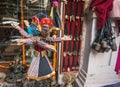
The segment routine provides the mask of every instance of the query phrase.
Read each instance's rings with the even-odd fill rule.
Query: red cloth
[[[65,24],[67,27],[67,32],[69,36],[70,34],[70,19],[65,19]]]
[[[66,56],[63,56],[64,62],[63,60],[63,64],[64,72],[67,72],[69,61],[68,63],[69,55],[67,53]]]
[[[76,25],[78,30],[77,31],[79,36],[80,36],[81,28],[81,19],[76,19]]]
[[[47,48],[43,48],[38,45],[35,43],[34,44],[34,48],[35,50],[40,52],[45,50]]]
[[[94,10],[97,17],[98,22],[97,23],[97,28],[100,29],[104,26],[105,23],[107,18],[109,17],[110,13],[111,9],[112,11],[113,5],[113,0],[93,0],[90,5],[90,7],[91,11],[94,6],[95,9]]]
[[[67,15],[70,16],[72,7],[72,1],[74,0],[68,0],[68,5],[67,6],[68,10],[67,8],[68,12]]]
[[[77,13],[78,15],[77,16],[81,17],[83,12],[84,2],[85,1],[79,0],[78,3],[78,8]]]
[[[74,16],[76,16],[77,12],[77,7],[78,5],[77,0],[75,0],[74,3]]]
[[[72,40],[74,40],[75,32],[75,28],[76,22],[74,21],[71,22],[71,27],[72,29],[71,30]]]
[[[70,71],[72,71],[73,63],[73,55],[69,55],[69,65]]]
[[[116,73],[118,73],[120,69],[120,45],[119,47],[118,54],[116,64],[115,69]]]

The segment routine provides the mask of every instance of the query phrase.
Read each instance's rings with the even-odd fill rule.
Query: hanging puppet
[[[30,36],[38,36],[39,35],[39,32],[41,30],[41,26],[39,25],[39,20],[41,20],[40,18],[38,18],[39,17],[39,14],[36,14],[35,16],[32,17],[32,23],[31,24],[27,20],[24,20],[25,25],[27,26],[27,32]],[[30,45],[30,49],[28,49],[28,51],[26,52],[26,54],[28,56],[29,53],[31,54],[29,56],[31,56],[30,63],[34,55],[33,51],[34,51],[34,47],[33,47],[33,44],[29,44]],[[46,17],[47,15],[42,13],[40,13],[42,15],[42,17]],[[39,19],[39,20],[38,19]]]
[[[34,22],[36,23],[36,25],[40,25],[41,27],[40,31],[39,29],[39,34],[36,36],[35,36],[31,34],[29,34],[19,26],[13,23],[14,24],[10,24],[15,28],[18,29],[20,33],[26,37],[27,38],[21,39],[16,39],[16,41],[23,44],[24,43],[32,43],[34,46],[35,52],[34,50],[34,55],[33,55],[34,57],[31,62],[30,66],[27,73],[27,78],[29,79],[33,79],[38,81],[44,79],[48,78],[55,74],[55,71],[54,71],[50,62],[48,59],[46,50],[49,49],[55,51],[56,51],[55,47],[51,44],[49,43],[52,42],[58,42],[62,40],[62,39],[66,39],[67,38],[54,37],[50,37],[51,28],[53,25],[52,19],[48,16],[46,14],[40,13],[33,17],[33,20],[35,21],[39,21],[38,23]]]
[[[29,34],[25,31],[19,26],[15,24],[12,24],[13,27],[19,30],[20,33],[26,37],[25,39],[18,39],[15,41],[22,43],[33,43],[34,45],[34,49],[35,49],[34,53],[34,57],[31,62],[30,66],[27,73],[27,77],[28,79],[32,79],[39,80],[48,78],[55,74],[55,72],[52,67],[50,61],[48,59],[46,51],[48,49],[55,51],[56,51],[55,47],[53,45],[49,44],[49,42],[54,41],[61,41],[61,38],[49,37],[50,35],[50,30],[51,32],[50,28],[53,26],[52,19],[49,17],[45,15],[47,14],[39,13],[41,14],[36,14],[38,15],[33,17],[33,19],[35,19],[35,21],[37,20],[41,26],[41,30],[39,30],[39,35],[35,36]]]

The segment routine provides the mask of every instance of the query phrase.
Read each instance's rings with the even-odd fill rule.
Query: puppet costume
[[[25,38],[23,43],[29,44],[27,43],[32,43],[34,47],[34,51],[35,50],[33,55],[32,56],[32,60],[30,64],[30,66],[27,73],[27,78],[30,79],[36,80],[38,81],[44,79],[50,78],[53,75],[55,75],[55,72],[49,60],[48,59],[46,50],[50,48],[47,48],[47,45],[51,45],[47,42],[56,42],[61,41],[61,38],[59,37],[47,37],[43,36],[45,32],[46,33],[49,33],[49,26],[52,26],[52,20],[50,18],[46,17],[42,18],[40,22],[39,22],[42,27],[44,27],[42,30],[41,28],[40,35],[35,37],[31,34],[27,33],[26,31],[21,28],[20,30],[19,28],[19,31],[21,34],[22,35],[28,38]]]
[[[27,78],[29,79],[33,79],[38,81],[44,79],[48,78],[55,74],[55,72],[52,67],[50,63],[46,54],[42,55],[44,54],[42,53],[46,51],[43,51],[39,52],[39,53],[37,57],[33,56],[33,58],[28,71],[27,74]]]
[[[33,25],[27,28],[28,35],[29,34],[35,36],[37,36],[39,34],[37,29],[36,26]]]
[[[28,44],[33,44],[34,51],[33,52],[32,58],[29,69],[28,68],[27,76],[25,76],[29,79],[37,80],[38,81],[44,79],[50,78],[53,75],[55,75],[55,72],[49,60],[48,59],[48,52],[47,54],[48,49],[50,50],[54,50],[54,51],[56,50],[54,46],[48,43],[55,42],[57,42],[63,40],[59,37],[50,37],[50,30],[52,29],[49,29],[53,26],[53,22],[51,18],[47,15],[42,13],[38,13],[38,14],[32,17],[33,23],[35,26],[34,28],[30,26],[29,28],[28,26],[27,33],[25,30],[18,26],[14,24],[12,24],[13,27],[19,30],[20,34],[24,36],[25,37],[24,39],[20,39],[16,40],[16,41]]]

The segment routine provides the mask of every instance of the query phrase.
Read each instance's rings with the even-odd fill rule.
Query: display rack
[[[6,31],[10,31],[8,33],[8,35],[7,35],[2,36],[1,34],[1,39],[8,38],[9,38],[11,31],[11,30],[14,31],[15,29],[9,24],[3,24],[4,21],[12,21],[19,22],[21,27],[24,29],[26,28],[24,25],[24,20],[28,20],[31,21],[31,17],[40,11],[42,12],[45,11],[43,12],[48,13],[48,10],[50,10],[50,7],[48,6],[49,9],[43,9],[43,6],[42,8],[40,3],[42,2],[43,4],[44,0],[43,2],[42,0],[34,4],[34,3],[32,4],[26,0],[27,1],[23,0],[10,0],[10,3],[7,1],[0,1],[1,7],[0,5],[0,9],[5,9],[0,11],[2,11],[0,15],[0,29],[3,30],[3,29],[6,30],[5,32],[3,31],[2,33],[5,33]],[[22,63],[25,64],[26,64],[26,57],[25,52],[26,54],[25,50],[25,48],[26,50],[25,45],[22,45],[22,46],[21,50],[22,49],[21,53],[22,57]],[[2,62],[0,65],[1,68],[9,68],[9,64],[8,66],[2,65]],[[7,43],[6,46],[9,46]],[[50,5],[50,1],[48,4]],[[13,4],[10,4],[11,2]],[[18,30],[17,33],[19,33]],[[23,35],[22,38],[24,38]],[[12,56],[13,57],[16,55]]]
[[[83,28],[82,30],[83,26],[83,22],[82,24],[83,20],[82,17],[83,17],[84,1],[82,0],[67,0],[67,4],[66,1],[64,4],[65,6],[63,14],[63,19],[64,17],[63,22],[64,29],[63,33],[64,35],[62,36],[67,36],[71,38],[71,40],[67,40],[63,42],[62,46],[63,50],[62,48],[61,65],[61,73],[72,72],[77,72],[79,71],[81,54],[82,39],[81,36],[82,38]]]

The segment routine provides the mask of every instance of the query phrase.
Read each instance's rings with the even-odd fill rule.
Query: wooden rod
[[[21,26],[24,30],[24,0],[21,0]],[[22,60],[23,64],[26,64],[25,51],[25,45],[22,45]],[[23,36],[22,38],[24,38]]]
[[[14,27],[11,26],[0,26],[0,28],[6,28],[9,29]]]
[[[53,67],[56,72],[56,70],[57,58],[57,52],[54,52],[53,55]],[[55,49],[57,47],[57,43],[55,41],[53,45],[55,46]],[[53,76],[54,81],[56,78],[56,76]]]
[[[83,43],[85,39],[84,36],[85,38],[84,34],[85,36],[85,20],[83,16],[81,20],[82,24],[81,23],[82,27],[82,35],[80,41],[80,49],[81,47],[80,51],[79,56],[80,54],[79,61],[79,68],[80,70],[80,65],[82,61],[81,57],[82,59],[82,56],[83,52],[82,54],[83,47],[82,49]],[[85,9],[86,3],[84,0],[83,11],[83,15],[85,13]]]
[[[0,63],[0,68],[8,69],[9,67],[10,66],[1,65]]]

